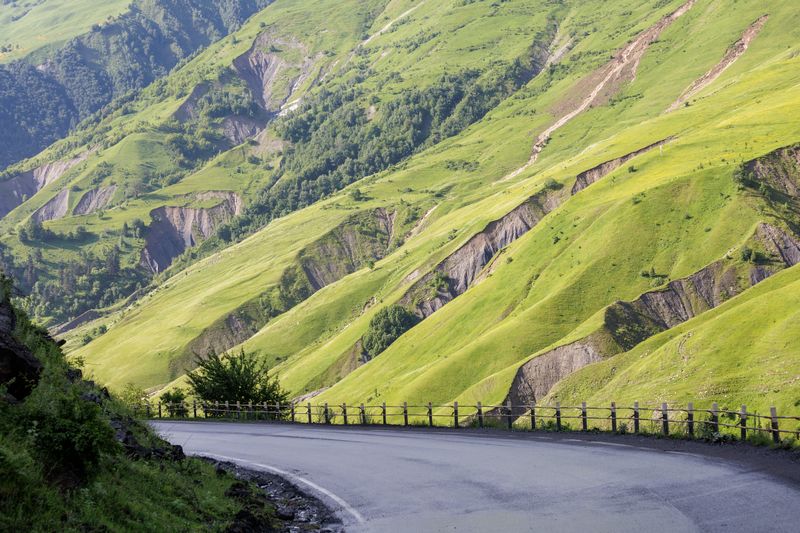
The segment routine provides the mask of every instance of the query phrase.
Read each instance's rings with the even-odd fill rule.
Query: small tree
[[[237,354],[218,354],[211,351],[206,358],[196,358],[197,369],[187,375],[192,393],[204,402],[216,402],[267,403],[272,404],[288,402],[288,395],[280,386],[277,376],[271,377],[266,363],[258,358],[256,354],[242,350]]]

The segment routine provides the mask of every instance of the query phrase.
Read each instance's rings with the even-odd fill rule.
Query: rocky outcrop
[[[350,216],[347,220],[300,251],[295,261],[285,269],[277,286],[270,287],[213,324],[190,342],[183,355],[172,363],[172,370],[176,376],[191,367],[196,357],[205,355],[211,350],[220,353],[240,344],[254,335],[272,319],[304,301],[317,291],[368,265],[384,257],[391,247],[394,238],[396,212],[380,208]]]
[[[300,252],[298,259],[300,265],[311,286],[316,291],[362,268],[370,261],[376,261],[382,258],[388,250],[393,236],[396,213],[379,208],[363,216],[356,217],[334,229],[312,245]]]
[[[65,188],[38,209],[32,214],[32,218],[39,223],[62,218],[67,215],[69,204],[69,189]]]
[[[766,185],[779,192],[795,198],[800,196],[800,187],[797,182],[800,178],[800,144],[781,148],[745,163],[742,170],[746,180]]]
[[[249,117],[231,115],[223,119],[222,124],[222,133],[228,139],[233,146],[238,145],[259,134],[264,128],[265,122]]]
[[[763,264],[744,265],[726,257],[688,276],[668,283],[666,287],[644,293],[638,299],[628,302],[618,301],[606,308],[602,327],[582,340],[557,348],[535,358],[521,366],[518,370],[505,401],[511,400],[513,405],[527,405],[546,394],[559,380],[588,364],[631,349],[648,338],[685,322],[719,305],[777,272],[800,263],[800,240],[773,225],[760,223],[753,238],[762,244],[769,256],[763,260]],[[515,416],[523,414],[516,409]],[[742,269],[746,269],[746,275],[742,275]]]
[[[117,189],[116,185],[109,186],[91,190],[85,193],[81,198],[73,210],[73,215],[85,215],[106,209],[112,201]]]
[[[735,42],[726,52],[721,60],[711,69],[702,76],[696,80],[683,91],[679,97],[667,110],[667,112],[674,111],[707,86],[712,83],[744,54],[752,41],[760,32],[769,17],[768,15],[763,15],[749,26],[743,33],[740,39]]]
[[[204,82],[197,85],[189,95],[173,114],[172,117],[182,123],[188,122],[199,117],[198,109],[197,108],[199,100],[208,93],[210,89],[210,85]]]
[[[289,101],[295,89],[305,83],[311,74],[316,58],[309,57],[306,47],[296,40],[277,36],[266,31],[258,36],[249,50],[234,60],[233,66],[238,75],[245,81],[255,100],[262,109],[271,115],[277,114],[285,103]],[[291,63],[279,52],[290,48],[302,59],[297,63]],[[279,91],[276,87],[288,87],[286,92]]]
[[[558,347],[539,356],[522,365],[516,374],[509,393],[503,403],[511,402],[513,416],[521,416],[526,410],[524,406],[529,406],[545,396],[555,384],[576,371],[590,364],[601,360],[603,356],[600,351],[594,344],[590,337],[567,345]]]
[[[86,160],[90,152],[86,152],[76,157],[68,160],[51,162],[13,177],[6,181],[0,183],[0,217],[3,217],[25,201],[30,198],[46,186],[54,182],[76,165]]]
[[[152,221],[147,230],[145,238],[145,246],[141,254],[140,264],[154,273],[162,272],[171,264],[175,257],[211,236],[217,227],[241,212],[242,204],[240,197],[233,192],[207,192],[192,196],[195,201],[207,201],[216,198],[221,202],[212,208],[202,208],[171,206],[159,207],[151,212]]]
[[[672,137],[659,141],[627,154],[605,162],[581,173],[577,175],[573,186],[571,192],[574,195],[613,171],[632,159],[655,148],[662,146],[672,140]]]
[[[0,294],[0,384],[6,387],[7,400],[18,401],[27,397],[38,382],[39,376],[42,370],[42,365],[27,347],[18,342],[13,336],[16,325],[16,317],[6,294]]]
[[[529,231],[548,213],[557,207],[563,201],[565,194],[557,189],[547,187],[501,218],[488,224],[484,230],[474,236],[462,246],[414,284],[401,299],[400,304],[412,307],[420,319],[429,316],[469,288],[482,270],[501,249],[507,246]]]
[[[762,223],[757,226],[756,235],[767,251],[780,257],[786,267],[794,266],[800,262],[800,241],[793,236],[778,228],[768,224]]]

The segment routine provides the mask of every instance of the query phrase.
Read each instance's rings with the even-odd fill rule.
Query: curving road
[[[767,451],[630,437],[548,434],[507,434],[491,431],[366,428],[194,422],[153,422],[153,426],[169,441],[183,446],[187,453],[237,462],[246,468],[276,471],[328,503],[342,519],[347,531],[404,532],[477,532],[546,531],[587,532],[800,531],[800,467],[797,462]]]

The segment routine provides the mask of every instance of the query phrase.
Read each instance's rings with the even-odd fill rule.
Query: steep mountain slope
[[[194,0],[141,0],[128,5],[124,12],[113,1],[89,13],[92,3],[80,1],[66,6],[56,0],[41,0],[20,6],[1,7],[12,12],[4,22],[10,31],[3,38],[25,37],[25,49],[46,44],[51,47],[70,34],[76,36],[50,52],[39,52],[0,68],[0,121],[7,126],[0,134],[0,170],[36,153],[63,136],[77,124],[114,100],[146,86],[196,51],[236,29],[251,15],[268,4],[270,0],[251,0],[211,3]],[[30,37],[41,34],[43,28],[54,32],[42,38],[43,43],[30,44]],[[84,34],[77,35],[85,22],[94,21]],[[52,13],[63,18],[52,25]],[[2,45],[15,51],[19,43]],[[107,13],[107,20],[94,18]],[[79,16],[87,17],[82,21],[74,21]]]
[[[45,222],[44,229],[63,235],[84,222],[98,241],[78,246],[85,250],[119,241],[121,228],[143,220],[141,237],[124,241],[130,266],[155,250],[147,240],[176,244],[155,267],[154,287],[70,332],[70,348],[89,364],[97,378],[117,388],[130,381],[156,390],[176,382],[204,350],[238,348],[257,351],[278,369],[283,385],[296,395],[312,393],[329,402],[476,401],[541,401],[550,392],[575,399],[599,382],[598,400],[614,396],[621,384],[613,367],[641,380],[671,354],[675,332],[709,321],[692,357],[699,361],[716,349],[711,332],[740,327],[747,313],[730,311],[796,270],[798,233],[796,143],[800,142],[797,13],[785,3],[621,0],[617,2],[371,2],[349,12],[326,0],[277,1],[236,32],[142,94],[126,111],[71,142],[73,152],[56,146],[43,156],[73,157],[95,146],[89,139],[115,139],[59,183],[46,187],[0,221],[5,246],[24,263],[25,246],[16,235],[35,213],[57,215],[80,202],[69,185],[98,197],[117,187],[100,218],[67,216]],[[400,304],[421,319],[380,354],[365,355],[362,341],[378,312]],[[700,371],[681,374],[680,386],[633,388],[641,401],[699,399],[709,376]],[[748,395],[748,405],[796,401],[800,388],[791,381]],[[210,191],[235,193],[243,206],[218,217],[199,213],[222,205],[199,196]],[[158,168],[165,181],[152,180],[138,196],[125,192],[148,168]],[[43,261],[59,261],[74,240],[51,253],[43,247]],[[716,400],[739,399],[732,387],[718,387]],[[197,137],[198,125],[210,132],[205,155]],[[113,165],[112,177],[95,178],[102,162]],[[777,368],[766,364],[749,370],[755,375]],[[727,361],[754,361],[749,351]],[[228,220],[212,228],[202,220]],[[158,237],[161,226],[176,239]]]

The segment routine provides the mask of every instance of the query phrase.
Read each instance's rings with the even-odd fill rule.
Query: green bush
[[[269,376],[269,369],[265,362],[261,361],[255,353],[248,353],[243,350],[236,355],[211,353],[205,358],[198,358],[196,361],[198,368],[187,375],[193,394],[205,402],[215,402],[268,403],[287,403],[289,395],[280,387],[277,377]]]
[[[419,322],[419,318],[402,306],[394,305],[389,307],[382,309],[374,316],[370,322],[368,330],[362,340],[363,347],[368,356],[372,358],[378,355],[382,352],[399,337]]]

